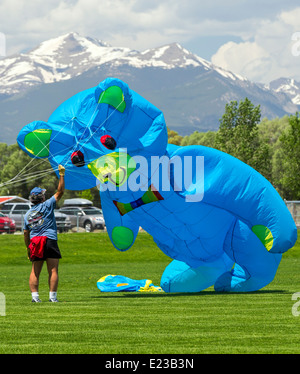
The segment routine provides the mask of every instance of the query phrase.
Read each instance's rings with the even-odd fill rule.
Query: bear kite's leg
[[[248,226],[237,219],[233,228],[228,234],[224,246],[225,251],[235,262],[235,266],[230,272],[226,272],[218,278],[214,286],[215,290],[219,292],[249,292],[258,290],[269,284],[274,278],[282,256],[281,254],[276,254],[268,252],[266,248],[254,233],[250,230]]]
[[[224,252],[224,255],[215,261],[196,268],[191,267],[185,263],[174,259],[166,268],[161,279],[161,288],[166,292],[199,292],[213,285],[218,277],[225,272],[230,270],[233,265],[233,260],[232,262]]]

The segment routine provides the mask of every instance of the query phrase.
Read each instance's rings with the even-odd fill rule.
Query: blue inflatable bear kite
[[[29,156],[37,158],[47,158],[58,175],[58,164],[66,167],[66,188],[73,190],[84,190],[99,185],[102,206],[108,233],[113,244],[118,250],[125,251],[133,245],[140,226],[150,234],[159,248],[173,260],[166,268],[161,279],[161,286],[165,292],[199,292],[213,285],[216,291],[237,292],[247,292],[259,290],[273,280],[283,253],[295,244],[297,233],[294,221],[280,196],[268,181],[252,168],[235,158],[217,150],[202,146],[190,146],[182,147],[168,144],[166,123],[162,112],[131,89],[121,80],[108,78],[95,87],[76,94],[58,107],[46,122],[36,121],[25,126],[18,135],[18,144]]]

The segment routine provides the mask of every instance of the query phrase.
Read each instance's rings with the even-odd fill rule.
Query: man
[[[61,255],[57,242],[57,230],[54,212],[57,203],[63,195],[65,186],[64,176],[65,172],[65,168],[59,164],[59,173],[60,177],[57,191],[50,199],[46,200],[45,195],[46,190],[36,187],[31,191],[29,198],[33,205],[31,209],[26,214],[24,218],[24,239],[27,249],[28,257],[32,262],[32,268],[29,279],[29,284],[32,297],[32,302],[42,302],[39,298],[39,278],[44,261],[46,260],[49,277],[49,302],[57,302],[58,272],[58,266]]]

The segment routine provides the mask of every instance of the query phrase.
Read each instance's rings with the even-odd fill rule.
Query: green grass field
[[[292,312],[293,303],[292,295],[300,290],[300,240],[295,247],[284,255],[275,279],[270,285],[258,292],[245,294],[218,294],[211,288],[198,294],[132,293],[100,293],[96,285],[97,279],[108,274],[120,274],[136,279],[151,279],[155,285],[159,285],[162,272],[171,260],[158,249],[149,235],[145,233],[140,233],[134,246],[127,252],[119,252],[113,248],[106,233],[75,233],[59,235],[59,243],[63,257],[60,263],[60,281],[58,293],[59,303],[48,303],[47,266],[42,271],[40,283],[40,298],[44,301],[39,304],[32,304],[27,280],[32,266],[27,257],[22,235],[0,235],[0,292],[5,295],[6,305],[5,315],[0,316],[0,354],[26,354],[30,353],[59,354],[197,354],[260,353],[264,354],[279,353],[300,353],[300,317],[294,316]]]

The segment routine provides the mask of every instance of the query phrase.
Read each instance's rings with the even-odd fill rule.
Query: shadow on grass
[[[90,296],[94,299],[113,298],[120,297],[125,298],[139,298],[174,297],[183,297],[181,296],[190,297],[212,296],[221,295],[219,296],[226,295],[251,295],[274,294],[290,294],[290,292],[283,290],[258,290],[260,291],[248,292],[223,292],[207,291],[203,291],[196,293],[176,293],[154,292],[105,292],[101,293],[101,291],[99,296]]]

